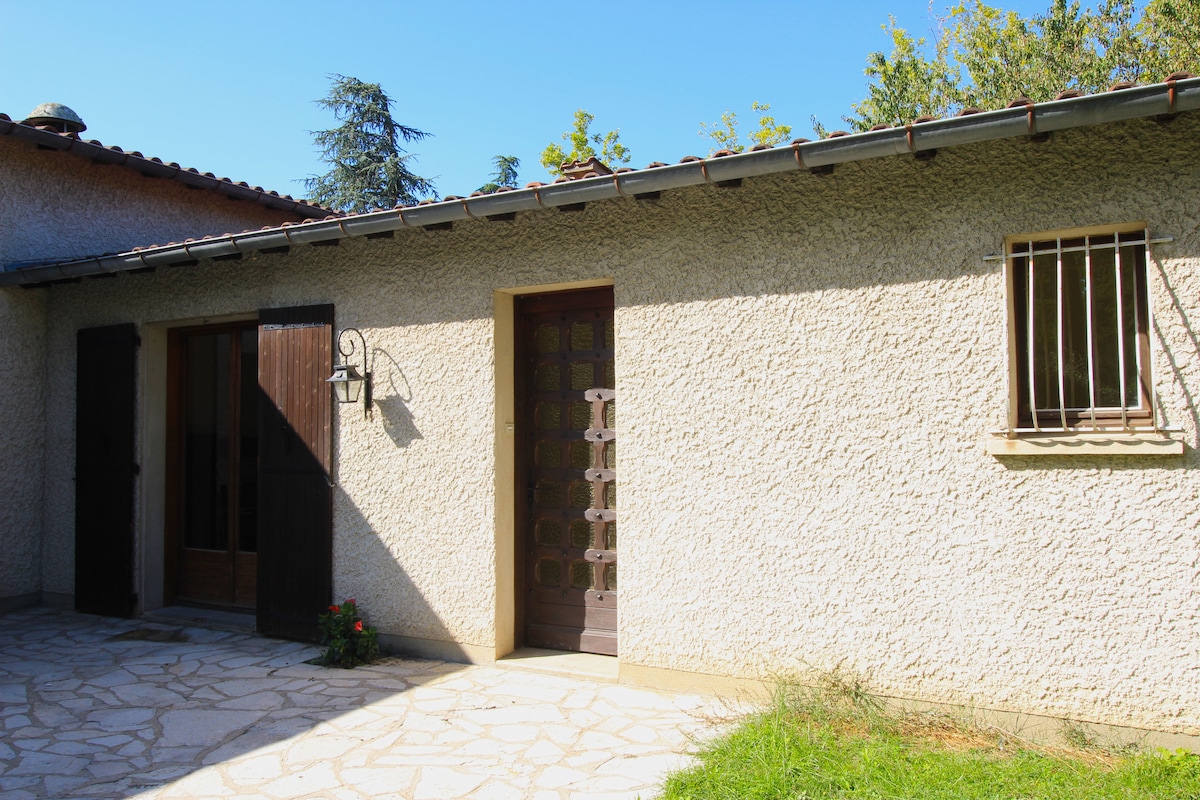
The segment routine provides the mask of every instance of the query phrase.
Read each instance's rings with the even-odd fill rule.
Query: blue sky
[[[832,129],[865,93],[864,67],[870,50],[891,50],[883,25],[891,13],[909,32],[926,35],[935,23],[927,0],[881,0],[806,2],[660,2],[587,4],[506,2],[286,2],[206,0],[131,2],[1,0],[0,110],[19,121],[40,102],[53,101],[71,106],[89,126],[83,137],[299,197],[305,195],[302,178],[323,171],[309,131],[334,126],[333,118],[313,102],[326,93],[330,72],[380,83],[393,99],[395,119],[435,135],[413,146],[416,173],[433,178],[441,194],[468,194],[487,180],[495,154],[519,156],[521,183],[547,178],[537,159],[542,148],[568,128],[577,107],[596,115],[593,131],[619,128],[635,167],[707,153],[710,144],[697,133],[701,121],[714,122],[729,108],[749,123],[751,101],[769,102],[778,121],[793,125],[793,136],[812,136],[809,120],[814,114]],[[1026,15],[1045,10],[1050,0],[1001,3]]]

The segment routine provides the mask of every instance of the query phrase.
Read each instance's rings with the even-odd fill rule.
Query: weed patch
[[[1109,752],[1079,734],[1064,748],[1040,746],[941,712],[891,712],[859,682],[832,675],[812,687],[780,682],[769,706],[702,750],[699,765],[672,775],[664,786],[663,800],[849,800],[853,798],[919,798],[923,800],[1077,800],[1087,798],[1122,800],[1200,800],[1200,757],[1183,751]]]

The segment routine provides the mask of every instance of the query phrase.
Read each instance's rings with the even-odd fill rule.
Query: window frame
[[[1083,227],[1006,236],[1005,241],[1004,268],[1008,311],[1009,387],[1006,437],[1011,438],[1048,435],[1077,436],[1081,434],[1124,435],[1160,432],[1154,388],[1150,336],[1153,326],[1149,273],[1151,236],[1144,221],[1126,224]],[[1084,252],[1084,263],[1088,266],[1087,337],[1089,407],[1067,406],[1063,363],[1064,347],[1058,345],[1058,387],[1051,387],[1051,392],[1058,395],[1058,403],[1052,408],[1036,408],[1036,392],[1031,392],[1031,384],[1037,384],[1038,367],[1029,363],[1036,358],[1028,353],[1029,330],[1028,295],[1031,262],[1039,256],[1054,253],[1061,268],[1063,252]],[[1133,280],[1132,309],[1135,313],[1133,363],[1119,355],[1110,361],[1124,378],[1117,385],[1122,397],[1118,406],[1099,406],[1092,324],[1096,311],[1091,298],[1091,261],[1094,251],[1115,248],[1122,282]],[[1054,312],[1059,334],[1063,333],[1065,297],[1059,268]],[[1141,246],[1141,263],[1125,264],[1119,254],[1124,245]],[[1133,368],[1138,405],[1130,405],[1126,381],[1128,368]],[[1064,248],[1063,241],[1083,240],[1083,245]],[[1111,238],[1111,242],[1092,243],[1092,238]],[[1127,304],[1118,297],[1117,307],[1123,309]]]

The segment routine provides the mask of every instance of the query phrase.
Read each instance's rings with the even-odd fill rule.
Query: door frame
[[[615,286],[612,277],[570,282],[539,284],[493,290],[494,322],[493,340],[495,401],[494,406],[494,486],[496,574],[495,579],[495,657],[500,658],[524,646],[524,601],[521,587],[524,574],[524,549],[518,526],[518,451],[516,369],[517,335],[515,299],[519,296]]]
[[[166,592],[167,520],[167,468],[169,376],[168,340],[171,329],[208,325],[220,325],[257,320],[256,312],[242,312],[212,317],[196,317],[140,323],[142,342],[139,365],[139,455],[142,466],[138,518],[138,586],[141,612],[152,611],[168,605]]]

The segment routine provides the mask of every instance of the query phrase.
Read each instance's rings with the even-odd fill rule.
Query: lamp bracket
[[[372,405],[372,374],[369,367],[368,356],[369,354],[364,335],[357,327],[346,327],[339,332],[336,340],[338,351],[342,358],[344,363],[350,363],[350,358],[358,349],[359,343],[354,342],[353,335],[357,335],[362,348],[362,372],[364,379],[364,416],[368,416]],[[344,339],[348,341],[348,347],[342,343]],[[353,334],[348,338],[346,334]]]

